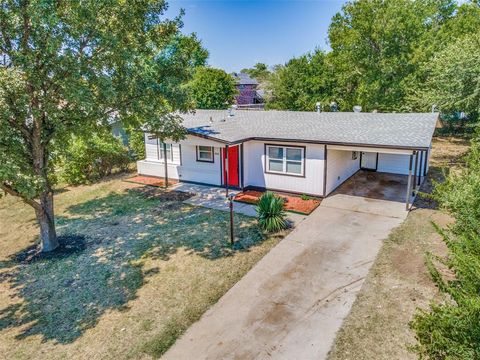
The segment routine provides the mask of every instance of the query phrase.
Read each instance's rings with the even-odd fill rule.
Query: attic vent
[[[362,107],[359,105],[355,105],[353,108],[353,112],[358,113],[360,113],[362,111]]]

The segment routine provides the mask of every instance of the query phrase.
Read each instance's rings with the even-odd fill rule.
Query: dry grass
[[[414,334],[408,325],[417,307],[426,308],[429,302],[439,294],[430,277],[424,261],[426,250],[441,254],[446,248],[432,225],[432,221],[440,225],[446,225],[451,219],[435,208],[435,202],[418,198],[416,204],[417,209],[411,212],[405,222],[392,232],[384,244],[348,316],[338,334],[334,345],[329,355],[329,360],[366,359],[416,359],[415,354],[409,351],[409,346],[415,343]],[[446,139],[434,139],[429,180],[423,184],[422,191],[429,193],[432,188],[432,180],[441,181],[443,177],[443,172],[454,169],[461,164],[462,155],[468,150],[468,141],[454,138]]]
[[[35,256],[33,248],[38,231],[32,210],[13,197],[0,199],[0,356],[10,359],[45,359],[84,358],[99,359],[151,358],[160,356],[190,324],[195,321],[277,243],[278,237],[265,239],[259,231],[253,219],[237,215],[236,222],[238,242],[233,250],[227,243],[228,213],[186,205],[178,195],[165,193],[160,189],[146,189],[138,185],[123,182],[118,178],[92,185],[65,189],[56,195],[56,213],[58,230],[64,244],[61,252],[54,256]]]

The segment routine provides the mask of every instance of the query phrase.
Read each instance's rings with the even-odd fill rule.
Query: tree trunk
[[[40,195],[40,207],[36,211],[36,215],[40,228],[41,250],[43,252],[47,252],[55,250],[59,245],[56,233],[55,226],[54,217],[53,198],[53,194],[50,190],[45,192]]]

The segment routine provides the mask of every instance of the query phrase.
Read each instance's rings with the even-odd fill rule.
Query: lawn
[[[417,359],[416,355],[409,350],[409,346],[415,343],[414,333],[409,328],[409,323],[417,307],[426,308],[431,300],[438,296],[438,292],[429,275],[425,262],[425,252],[430,251],[439,254],[446,252],[444,245],[431,223],[446,225],[451,221],[449,217],[437,209],[433,201],[423,198],[417,198],[415,210],[411,211],[404,223],[392,232],[384,244],[350,312],[338,334],[334,345],[329,355],[329,360],[364,359]],[[444,171],[453,171],[461,162],[461,156],[468,150],[468,142],[460,138],[434,139],[429,178],[423,185],[421,190],[427,193],[433,188],[431,180],[442,181]]]
[[[1,356],[9,359],[118,358],[147,358],[160,356],[191,323],[195,321],[277,243],[281,236],[265,238],[257,228],[255,219],[237,215],[235,222],[237,242],[233,249],[228,244],[228,213],[187,205],[182,202],[184,195],[124,182],[120,176],[91,186],[60,189],[56,195],[56,217],[62,248],[55,256],[39,256],[33,251],[38,232],[32,210],[13,197],[0,198],[0,342]]]

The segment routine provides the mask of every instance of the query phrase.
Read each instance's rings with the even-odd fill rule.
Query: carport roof
[[[324,143],[329,144],[375,146],[393,148],[423,149],[429,148],[439,115],[435,113],[363,113],[331,112],[262,111],[235,110],[231,116],[226,110],[195,110],[197,112],[179,115],[184,119],[183,125],[187,128],[189,133],[219,141],[228,144],[232,144],[255,139],[261,140]]]

